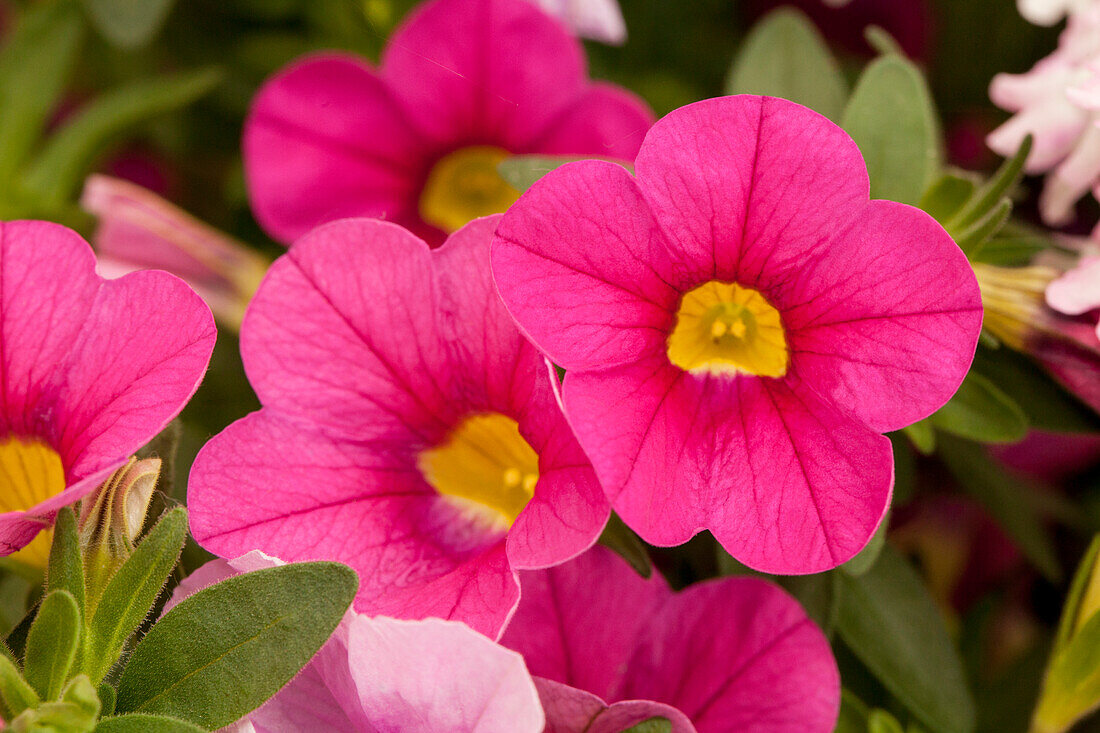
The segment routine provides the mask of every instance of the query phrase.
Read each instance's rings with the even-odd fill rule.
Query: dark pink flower
[[[320,227],[294,245],[269,271],[246,315],[241,334],[244,365],[264,408],[232,425],[203,448],[192,469],[188,498],[193,535],[206,549],[229,558],[256,548],[286,560],[333,559],[354,567],[362,578],[356,608],[362,612],[406,618],[440,617],[460,620],[493,637],[519,600],[515,569],[550,566],[580,553],[595,541],[610,512],[591,468],[556,404],[547,364],[517,330],[492,287],[487,259],[495,217],[469,223],[435,251],[401,227],[371,219],[345,220]]]
[[[522,601],[500,642],[522,653],[539,690],[547,716],[547,733],[615,733],[651,717],[663,717],[671,721],[673,733],[811,733],[832,731],[839,709],[840,677],[827,640],[794,599],[767,581],[745,577],[708,581],[674,594],[658,574],[645,581],[609,550],[598,546],[575,560],[551,569],[521,573]]]
[[[355,56],[331,53],[305,58],[282,70],[259,91],[245,125],[243,147],[248,187],[257,219],[274,237],[288,243],[324,222],[348,216],[372,216],[399,223],[435,245],[470,219],[503,211],[519,195],[497,174],[497,164],[511,153],[579,154],[632,159],[653,116],[640,100],[620,88],[587,80],[582,46],[562,25],[525,0],[435,0],[420,7],[390,38],[377,71]]]
[[[892,448],[882,432],[896,430],[934,412],[954,393],[970,366],[983,317],[978,288],[966,258],[938,223],[919,209],[888,201],[869,201],[866,169],[856,144],[836,125],[800,105],[774,98],[743,96],[707,100],[676,110],[652,127],[636,159],[636,178],[614,163],[587,161],[568,164],[540,180],[503,217],[493,246],[493,270],[502,298],[522,329],[552,360],[569,371],[562,390],[566,414],[616,510],[648,543],[672,546],[707,528],[739,561],[775,574],[817,572],[847,561],[867,543],[888,506],[893,478]]]

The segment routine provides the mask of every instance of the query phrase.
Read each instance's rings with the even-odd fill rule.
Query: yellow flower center
[[[60,456],[52,449],[41,441],[11,437],[0,441],[0,512],[24,511],[63,491],[66,485],[64,469]],[[10,556],[34,567],[42,568],[46,566],[53,532],[43,531],[26,547]]]
[[[450,153],[438,161],[429,173],[419,203],[420,216],[423,220],[449,233],[455,231],[473,219],[504,211],[519,198],[519,193],[499,175],[497,166],[510,154],[505,150],[490,146],[469,146]]]
[[[668,355],[671,362],[684,370],[697,373],[728,374],[740,373],[770,377],[781,377],[787,372],[789,356],[780,314],[759,292],[735,284],[715,280],[696,287],[682,297],[675,325],[668,339]]]
[[[418,467],[428,483],[442,495],[455,498],[482,511],[490,510],[493,520],[509,528],[532,497],[539,477],[537,454],[521,435],[516,421],[499,413],[478,414],[467,418],[438,446],[421,452],[418,459]]]

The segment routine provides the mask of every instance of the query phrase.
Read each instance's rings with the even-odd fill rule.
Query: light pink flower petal
[[[410,209],[410,201],[415,202],[422,167],[428,166],[423,145],[391,92],[368,65],[351,55],[328,54],[309,56],[289,66],[267,82],[254,100],[245,124],[242,146],[249,192],[254,212],[263,227],[287,244],[321,223],[350,216],[371,216],[406,223],[419,215]]]
[[[979,336],[983,311],[976,279],[964,255],[936,221],[919,210],[892,202],[876,201],[863,208],[861,215],[846,231],[840,231],[776,292],[776,302],[784,317],[793,367],[800,377],[830,403],[881,432],[897,430],[933,413],[953,395],[969,368]]]
[[[348,650],[352,676],[358,692],[361,709],[377,730],[416,733],[436,733],[440,731],[467,731],[475,733],[542,733],[545,721],[534,684],[520,655],[505,649],[461,625],[435,619],[413,622],[358,616],[349,627]]]
[[[784,381],[746,377],[705,378],[689,375],[658,358],[608,371],[569,374],[564,385],[566,412],[616,511],[645,541],[662,546],[678,545],[707,528],[732,555],[753,568],[776,574],[809,573],[830,569],[854,556],[869,540],[888,506],[893,480],[891,445],[887,439],[834,410],[803,387],[796,391]]]
[[[1058,99],[1045,100],[1040,104],[1030,105],[987,135],[987,143],[992,150],[1005,157],[1013,156],[1028,133],[1033,134],[1033,146],[1026,163],[1026,172],[1037,173],[1049,170],[1071,152],[1088,123],[1088,114],[1061,95]],[[994,89],[1002,75],[994,78]],[[1052,83],[1048,80],[1043,80],[1044,85]]]
[[[582,150],[593,156],[632,160],[654,120],[652,113],[646,104],[634,94],[610,84],[594,83],[589,89],[576,99],[556,118],[532,146],[542,154],[576,154]]]
[[[1039,203],[1040,211],[1045,222],[1057,226],[1069,224],[1074,218],[1074,208],[1078,200],[1100,181],[1100,127],[1092,124],[1086,127],[1069,155],[1047,176]]]
[[[496,411],[516,417],[522,434],[539,456],[540,477],[533,496],[508,533],[509,562],[516,568],[544,567],[562,562],[584,551],[596,541],[611,511],[597,479],[559,408],[541,355],[521,336],[494,287],[489,267],[490,244],[499,216],[475,220],[451,236],[443,246],[433,251],[441,301],[440,308],[454,364],[462,364],[462,395],[470,410]]]
[[[420,130],[443,145],[466,140],[489,140],[515,153],[526,149],[531,141],[565,105],[585,89],[585,64],[581,46],[562,26],[526,1],[516,0],[433,0],[418,7],[392,36],[383,54],[381,74],[405,105],[408,113]]]
[[[625,678],[619,696],[659,700],[675,706],[690,718],[700,733],[721,733],[734,730],[749,733],[830,733],[837,719],[840,697],[840,677],[828,641],[795,600],[772,584],[759,579],[741,577],[710,581],[687,588],[647,617],[648,624],[639,637],[638,647],[626,667]]]
[[[445,500],[430,488],[403,452],[409,450],[400,437],[391,445],[334,441],[305,425],[292,423],[264,409],[233,424],[203,447],[192,468],[188,490],[192,534],[204,548],[228,558],[256,549],[288,561],[328,559],[346,563],[359,573],[361,583],[355,607],[362,612],[414,618],[432,616],[460,619],[489,634],[497,634],[518,599],[518,588],[504,556],[503,535]]]
[[[646,354],[663,350],[680,294],[669,281],[675,271],[664,237],[632,177],[620,165],[599,161],[570,163],[539,180],[503,218],[493,244],[492,262],[494,277],[509,310],[536,345],[566,369],[594,369],[628,363]]]
[[[705,100],[677,109],[658,121],[648,134],[635,162],[639,183],[671,242],[693,266],[694,285],[714,278],[755,288],[766,269],[766,284],[776,285],[806,264],[806,251],[829,237],[849,219],[857,215],[868,196],[869,184],[863,160],[855,143],[836,125],[805,107],[773,98],[746,95]]]
[[[1049,284],[1046,290],[1046,303],[1055,310],[1066,315],[1081,315],[1095,309],[1100,308],[1100,256],[1088,256],[1083,258],[1078,265]]]
[[[565,22],[577,35],[613,45],[620,45],[626,41],[627,31],[618,3],[614,0],[533,0],[544,10]]]
[[[609,705],[591,693],[536,676],[534,681],[546,716],[547,726],[544,733],[621,733],[633,726],[656,717],[664,718],[672,722],[672,733],[696,733],[696,729],[682,712],[670,706],[647,700],[635,700],[615,702]]]
[[[522,653],[532,674],[590,692],[604,699],[612,699],[647,618],[654,613],[671,593],[664,579],[656,572],[648,579],[643,579],[610,550],[598,546],[574,560],[547,570],[521,572],[520,577],[522,601],[501,638],[501,643]]]
[[[431,303],[435,300],[432,266],[427,245],[400,227],[373,220],[341,220],[315,229],[273,264],[248,310],[242,330],[241,351],[248,377],[262,403],[287,415],[295,415],[356,441],[389,434],[395,430],[408,431],[428,439],[441,439],[455,406],[443,395],[450,372],[447,351],[442,345]]]

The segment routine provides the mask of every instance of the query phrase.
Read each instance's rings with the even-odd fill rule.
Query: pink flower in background
[[[93,251],[78,235],[65,227],[47,222],[21,221],[0,224],[0,451],[0,554],[8,555],[30,544],[39,532],[50,525],[57,510],[86,496],[176,416],[196,390],[207,366],[216,336],[211,312],[181,280],[162,272],[141,272],[108,282],[96,275]],[[43,566],[50,547],[46,534],[18,556],[29,563]]]
[[[1085,11],[1091,6],[1097,5],[1096,0],[1017,0],[1017,6],[1021,15],[1030,22],[1037,25],[1048,26],[1056,24],[1068,15]]]
[[[1100,256],[1085,256],[1075,267],[1054,280],[1046,287],[1045,294],[1047,305],[1057,312],[1070,316],[1081,316],[1100,309]],[[1097,323],[1097,338],[1100,339],[1100,323]]]
[[[1100,62],[1100,3],[1094,3],[1070,17],[1065,31],[1060,36],[1058,49],[1024,74],[997,74],[990,85],[990,98],[997,106],[1014,113],[1013,117],[989,134],[986,142],[997,153],[1006,157],[1014,154],[1027,134],[1033,134],[1033,146],[1025,169],[1030,173],[1049,172],[1040,201],[1040,210],[1044,221],[1052,225],[1063,225],[1072,221],[1074,204],[1100,181],[1100,115],[1085,103],[1081,95],[1088,87],[1095,65]]]
[[[87,180],[80,205],[99,219],[93,240],[98,256],[100,274],[111,278],[140,269],[163,269],[185,279],[208,304],[218,318],[233,329],[239,329],[247,305],[269,265],[267,260],[230,236],[202,222],[148,190],[128,181],[94,174]]]
[[[645,581],[610,551],[598,546],[577,559],[551,569],[521,573],[522,600],[500,643],[521,652],[538,686],[546,712],[548,733],[615,733],[648,718],[663,717],[671,721],[673,733],[755,733],[808,733],[832,731],[838,714],[840,690],[839,674],[827,640],[794,599],[768,581],[744,577],[712,580],[674,594],[658,574]]]
[[[417,9],[391,37],[377,71],[356,57],[339,54],[316,55],[294,63],[267,82],[256,97],[244,128],[243,151],[248,188],[257,219],[276,238],[288,243],[323,222],[350,216],[377,216],[403,225],[434,245],[472,218],[504,211],[519,194],[496,173],[499,162],[513,153],[579,154],[632,159],[653,116],[643,102],[620,88],[587,80],[582,46],[557,22],[523,0],[434,0]]]
[[[250,307],[241,333],[245,371],[265,408],[239,421],[208,443],[193,464],[188,495],[192,532],[201,546],[224,557],[258,549],[286,560],[334,559],[354,567],[362,578],[356,608],[362,612],[406,618],[456,618],[493,637],[519,600],[514,570],[554,565],[580,553],[596,540],[610,512],[593,472],[557,406],[547,364],[517,330],[492,287],[488,257],[496,217],[471,222],[436,250],[394,224],[366,219],[338,221],[313,231],[273,265]]]
[[[400,621],[382,617],[372,618],[349,611],[327,644],[292,681],[264,705],[227,730],[236,733],[284,733],[290,731],[339,731],[343,733],[372,733],[395,730],[411,733],[458,731],[474,733],[543,733],[544,718],[536,689],[520,655],[502,647],[460,623],[440,620]],[[283,563],[254,550],[233,560],[214,559],[194,572],[177,587],[168,608],[201,589],[233,576]]]
[[[966,258],[935,220],[913,207],[869,199],[866,169],[857,147],[836,125],[804,107],[776,98],[741,96],[702,101],[673,112],[653,126],[636,158],[636,179],[616,164],[597,161],[572,162],[541,179],[503,216],[493,247],[493,271],[503,299],[520,326],[551,359],[569,371],[563,386],[565,412],[618,514],[650,544],[675,545],[708,528],[731,554],[752,567],[774,573],[809,573],[831,568],[854,556],[867,543],[888,506],[893,478],[892,451],[882,432],[897,430],[936,411],[954,392],[971,364],[982,318],[978,288]]]
[[[614,45],[620,45],[626,41],[627,31],[617,0],[532,0],[545,11],[566,23],[577,35]]]

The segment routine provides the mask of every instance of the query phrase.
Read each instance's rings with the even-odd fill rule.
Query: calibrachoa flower
[[[980,329],[981,306],[974,276],[963,254],[935,221],[917,209],[888,201],[869,201],[866,169],[856,145],[832,122],[797,104],[769,97],[741,96],[703,101],[674,111],[652,127],[636,159],[636,179],[616,164],[591,160],[567,164],[540,180],[503,217],[493,248],[493,271],[504,301],[522,328],[567,374],[563,387],[565,412],[618,514],[649,543],[677,545],[706,528],[737,558],[754,568],[777,573],[815,572],[839,565],[864,547],[888,506],[893,476],[891,445],[883,435],[931,414],[952,395],[969,368]]]
[[[248,187],[257,219],[274,237],[289,242],[323,222],[350,216],[380,217],[407,227],[434,245],[473,218],[504,211],[519,194],[497,174],[497,165],[511,153],[582,154],[632,159],[652,118],[644,103],[615,86],[587,81],[582,46],[557,22],[524,0],[436,0],[421,7],[391,37],[377,72],[357,57],[335,54],[318,55],[296,62],[269,81],[258,94],[244,127],[243,150]]]
[[[1077,200],[1100,181],[1100,113],[1090,110],[1081,97],[1079,87],[1088,83],[1093,73],[1092,66],[1100,62],[1100,2],[1095,2],[1071,16],[1065,30],[1060,36],[1058,49],[1024,74],[997,74],[990,85],[990,99],[999,107],[1014,113],[1013,117],[989,134],[987,142],[991,149],[1004,156],[1011,156],[1028,133],[1033,135],[1034,143],[1025,168],[1031,173],[1050,172],[1040,199],[1041,214],[1047,223],[1057,225],[1068,223]]]
[[[532,0],[544,10],[562,21],[580,36],[615,45],[621,44],[626,41],[627,30],[617,0]]]
[[[489,273],[489,245],[497,217],[469,223],[435,251],[399,226],[368,219],[338,221],[314,230],[272,266],[247,313],[242,331],[242,355],[249,378],[264,407],[212,439],[195,460],[189,487],[192,532],[200,545],[224,557],[258,549],[286,560],[334,559],[359,570],[361,581],[356,608],[362,612],[406,618],[433,616],[458,619],[491,636],[499,631],[519,599],[514,570],[552,565],[578,554],[594,542],[607,519],[609,508],[592,471],[558,408],[545,361],[521,336],[494,292]]]
[[[233,238],[202,222],[176,206],[137,184],[103,175],[93,175],[87,180],[81,200],[82,208],[99,218],[93,241],[98,254],[99,271],[103,276],[114,277],[141,269],[163,269],[185,279],[205,300],[219,319],[234,329],[239,328],[246,306],[269,265],[267,260]]]
[[[398,730],[409,733],[436,733],[449,730],[476,733],[543,733],[544,717],[536,689],[520,655],[498,645],[459,622],[438,620],[401,621],[383,617],[372,618],[349,611],[332,637],[300,674],[263,706],[229,729],[235,733],[285,733],[291,731],[339,731],[343,733],[373,733]],[[198,569],[175,589],[171,605],[207,586],[233,576],[282,563],[255,550],[233,560],[215,560]]]
[[[88,495],[166,425],[188,401],[201,380],[215,342],[215,329],[209,309],[181,280],[162,272],[141,272],[108,282],[95,275],[95,258],[88,244],[68,228],[47,222],[19,221],[0,224],[0,449],[0,554],[7,555],[27,546],[52,520],[57,510]],[[44,565],[49,546],[47,533],[18,555],[31,564]]]
[[[712,580],[674,594],[658,574],[645,581],[610,551],[599,546],[573,561],[551,569],[521,573],[522,601],[500,642],[522,653],[539,687],[550,733],[615,733],[650,717],[664,717],[673,723],[673,733],[723,733],[728,732],[808,733],[832,731],[839,707],[839,674],[827,640],[794,599],[767,581],[745,577]]]

